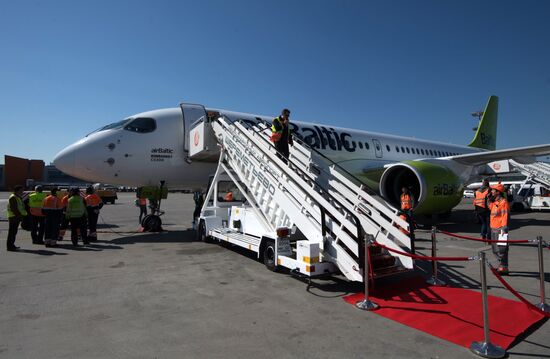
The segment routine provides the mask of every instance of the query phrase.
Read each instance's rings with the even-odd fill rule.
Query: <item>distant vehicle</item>
[[[117,193],[118,187],[117,187],[110,185],[99,183],[95,183],[93,186],[96,191],[97,195],[99,195],[103,203],[109,203],[114,204],[115,202],[118,198]]]
[[[465,189],[467,190],[464,190],[463,195],[464,198],[474,198],[475,196],[474,190],[469,189]]]

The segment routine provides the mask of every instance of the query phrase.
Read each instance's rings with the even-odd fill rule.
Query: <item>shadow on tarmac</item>
[[[120,244],[151,243],[185,243],[194,242],[198,241],[196,231],[191,229],[188,229],[183,231],[167,231],[156,233],[149,233],[137,235],[128,236],[117,238],[105,242],[105,243],[116,244]]]
[[[20,249],[15,253],[24,253],[40,255],[46,256],[59,255],[67,255],[67,253],[52,251],[53,250],[37,249],[38,250],[30,249]]]

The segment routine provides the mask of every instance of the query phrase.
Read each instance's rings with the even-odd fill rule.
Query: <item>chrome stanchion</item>
[[[444,280],[438,279],[438,265],[436,260],[432,260],[432,277],[426,281],[429,284],[435,286],[444,286],[447,284],[443,281]],[[432,249],[431,254],[432,257],[436,257],[437,252],[436,243],[436,232],[437,230],[435,226],[433,226],[431,232]]]
[[[486,275],[486,261],[484,252],[479,252],[480,264],[480,271],[482,290],[483,317],[484,327],[484,342],[472,342],[470,348],[473,353],[486,358],[502,358],[506,355],[506,351],[501,347],[491,344],[490,339],[488,304],[487,284]]]
[[[365,259],[364,276],[363,275],[365,290],[364,295],[365,299],[356,303],[356,307],[362,310],[371,311],[376,309],[380,306],[374,302],[369,299],[369,275],[370,271],[369,250],[371,244],[374,240],[374,237],[370,234],[365,235],[364,255]]]
[[[543,257],[543,241],[542,236],[537,236],[538,244],[538,254],[539,264],[540,286],[540,303],[536,305],[539,309],[545,312],[550,312],[550,307],[545,301],[545,277]]]

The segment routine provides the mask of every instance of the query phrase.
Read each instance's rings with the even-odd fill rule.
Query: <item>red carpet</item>
[[[376,287],[370,298],[380,306],[374,313],[451,342],[468,348],[473,341],[483,341],[482,297],[480,293],[472,290],[448,287],[438,287],[427,285],[423,278],[417,277],[390,286],[382,287]],[[544,318],[544,316],[530,309],[523,303],[489,295],[489,307],[490,339],[492,343],[507,349],[517,337],[530,327]],[[344,297],[345,301],[353,305],[364,298],[362,292]]]

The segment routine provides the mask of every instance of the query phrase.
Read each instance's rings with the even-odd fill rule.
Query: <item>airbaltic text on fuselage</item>
[[[158,147],[160,148],[152,148],[151,150],[150,161],[157,162],[162,162],[166,159],[172,158],[174,150],[169,148],[162,148]]]
[[[348,152],[355,152],[358,144],[352,140],[352,135],[346,132],[337,131],[332,128],[327,128],[323,126],[319,126],[315,125],[311,126],[298,125],[291,122],[290,127],[293,134],[298,138],[310,146],[316,149],[322,149],[324,150],[328,148],[335,151],[339,151],[344,150]],[[247,119],[242,119],[242,121],[251,125],[256,125],[258,122]]]

